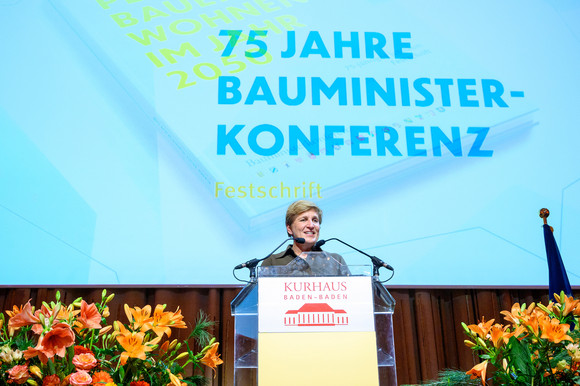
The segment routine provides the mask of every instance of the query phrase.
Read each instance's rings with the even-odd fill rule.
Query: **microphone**
[[[375,256],[372,256],[345,242],[337,238],[332,238],[325,240],[318,240],[312,249],[317,248],[318,249],[328,241],[335,240],[349,247],[366,256],[370,258],[375,268],[383,267],[391,271],[394,271],[394,268],[380,259]]]
[[[262,261],[273,255],[280,247],[288,241],[292,240],[297,243],[301,244],[305,243],[305,239],[303,238],[295,238],[291,236],[286,239],[271,252],[266,257],[259,259],[254,258],[244,263],[235,266],[234,270],[245,268],[253,269],[254,268]]]
[[[315,244],[312,249],[317,251],[321,250],[321,246],[322,246],[327,242],[324,240],[318,240]]]

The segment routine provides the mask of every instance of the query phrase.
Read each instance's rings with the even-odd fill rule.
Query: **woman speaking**
[[[287,247],[285,251],[273,255],[263,261],[262,266],[281,266],[286,265],[298,257],[305,257],[304,252],[322,251],[315,246],[319,238],[320,225],[322,221],[322,211],[317,205],[312,202],[304,200],[300,200],[291,204],[287,209],[285,223],[288,236],[294,238],[293,244]],[[346,265],[343,258],[338,254],[332,253],[331,256],[342,265]],[[298,242],[297,239],[303,239],[305,242]]]

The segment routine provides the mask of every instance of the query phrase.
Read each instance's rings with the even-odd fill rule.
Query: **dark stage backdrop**
[[[397,371],[399,384],[416,383],[436,377],[438,371],[447,368],[469,369],[476,363],[476,359],[463,343],[465,338],[460,322],[474,323],[483,316],[489,319],[503,320],[500,311],[511,308],[513,302],[528,303],[534,301],[548,304],[547,288],[476,289],[456,288],[389,288],[397,303],[394,318]],[[107,291],[117,294],[110,304],[110,321],[118,319],[126,321],[122,305],[137,306],[167,304],[169,311],[180,307],[187,322],[193,323],[201,309],[217,322],[214,332],[221,344],[220,352],[224,361],[212,382],[212,386],[233,384],[233,341],[234,321],[230,313],[230,303],[242,287],[225,287],[201,287],[111,288]],[[32,299],[32,304],[38,308],[43,300],[52,300],[57,290],[61,291],[63,302],[70,302],[80,296],[90,302],[100,300],[102,288],[0,288],[0,305],[4,311]],[[174,330],[172,337],[185,338],[189,330]],[[211,370],[206,374],[211,377]],[[580,292],[575,289],[577,297]]]

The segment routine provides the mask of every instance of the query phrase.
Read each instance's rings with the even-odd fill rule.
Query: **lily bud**
[[[540,303],[538,303],[537,306],[539,308],[543,311],[548,314],[550,313],[550,311],[547,307]]]
[[[78,297],[72,304],[76,307],[80,307],[83,299],[81,298],[83,297]]]
[[[101,336],[109,332],[112,328],[112,326],[110,325],[105,327],[104,327],[100,329],[99,334],[99,336]]]
[[[110,316],[110,314],[109,307],[105,307],[102,313],[102,316],[106,318]]]
[[[473,335],[472,332],[464,322],[461,322],[461,324],[464,330],[467,334],[471,336]]]
[[[53,313],[51,314],[55,316],[56,316],[60,310],[61,306],[61,303],[59,302],[57,302],[53,308]],[[52,315],[51,317],[51,319],[53,319]]]
[[[204,354],[212,347],[212,343],[210,343],[201,350],[200,354]]]
[[[55,297],[56,301],[59,302],[61,297],[60,291],[57,290]]]
[[[105,299],[107,293],[106,289],[103,289],[102,294],[102,299]]]
[[[188,356],[190,354],[186,351],[181,353],[174,359],[177,360],[178,360]]]
[[[477,345],[473,342],[469,340],[464,340],[464,344],[469,348],[472,348],[476,346]]]
[[[176,346],[178,342],[177,338],[176,340],[175,338],[169,345],[168,350],[173,350]]]
[[[31,373],[35,376],[40,379],[42,379],[42,373],[39,367],[34,365],[33,365],[29,367],[30,374]]]
[[[106,304],[110,302],[115,296],[115,294],[113,293],[109,295],[105,300],[104,304]]]
[[[477,340],[480,345],[485,348],[487,348],[487,347],[484,341],[479,337],[478,336]]]
[[[214,342],[215,344],[216,338],[214,337],[212,337],[210,340],[208,345],[211,346]]]
[[[160,355],[163,355],[168,352],[169,348],[169,341],[166,341],[160,346],[159,351]]]
[[[125,302],[124,306],[124,310],[128,320],[129,320],[129,323],[132,323],[133,319],[132,313],[131,312],[131,308]]]
[[[177,343],[175,347],[175,350],[179,350],[181,348],[182,344],[183,343]]]
[[[120,330],[119,323],[118,321],[114,321],[113,323],[113,327],[116,332],[119,332]]]
[[[2,329],[4,322],[4,318],[2,318],[4,317],[0,318],[0,330]]]
[[[45,316],[41,311],[38,316],[40,321],[43,326],[45,326]]]
[[[32,386],[38,386],[38,383],[34,380],[32,378],[28,378],[26,382]]]

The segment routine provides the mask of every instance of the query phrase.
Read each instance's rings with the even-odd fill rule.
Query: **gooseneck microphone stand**
[[[341,240],[337,238],[330,238],[326,240],[320,240],[316,243],[314,248],[319,248],[323,245],[328,241],[334,240],[339,242],[366,256],[370,258],[372,262],[373,266],[373,275],[378,278],[379,276],[379,268],[383,267],[393,272],[394,272],[394,268],[377,257],[369,254]]]
[[[234,269],[234,271],[238,269],[244,268],[248,268],[250,271],[250,281],[256,281],[256,268],[259,263],[273,255],[282,245],[291,240],[292,240],[300,244],[306,243],[304,238],[299,238],[289,237],[280,244],[270,253],[266,257],[259,259],[253,259],[241,264],[237,265]],[[235,278],[235,273],[234,276]]]

